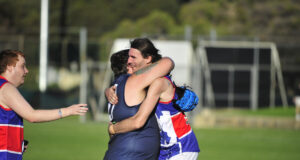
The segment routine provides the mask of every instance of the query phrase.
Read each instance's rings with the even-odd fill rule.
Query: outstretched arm
[[[128,132],[134,130],[138,129],[142,127],[143,127],[149,116],[155,107],[158,101],[160,96],[166,89],[167,88],[163,79],[164,78],[159,78],[154,81],[150,86],[148,90],[147,95],[145,99],[141,105],[138,111],[135,115],[131,117],[114,124],[110,124],[109,129],[109,133],[111,134]]]
[[[73,115],[84,115],[87,111],[86,104],[77,104],[70,106],[66,108],[47,110],[36,110],[32,108],[30,104],[26,101],[16,88],[15,88],[12,84],[8,83],[3,86],[2,87],[0,91],[0,100],[3,105],[10,108],[23,118],[28,121],[31,122],[42,122],[56,120],[65,117]]]

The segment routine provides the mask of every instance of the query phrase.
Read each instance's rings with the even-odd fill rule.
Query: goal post
[[[203,88],[204,96],[203,98],[205,103],[204,106],[212,107],[216,106],[239,107],[248,107],[255,111],[260,106],[265,106],[266,104],[272,107],[276,105],[276,86],[279,87],[280,98],[283,106],[288,106],[286,93],[282,75],[280,61],[277,49],[275,44],[271,42],[247,41],[212,41],[200,40],[196,52],[200,59],[199,67],[201,68],[204,83]]]

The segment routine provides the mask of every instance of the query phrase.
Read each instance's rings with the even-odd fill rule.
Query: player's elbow
[[[139,129],[143,127],[144,126],[146,121],[142,119],[136,118],[134,123],[134,127],[135,129]]]
[[[142,128],[144,124],[139,122],[135,122],[137,123],[134,123],[134,129],[136,130]]]
[[[24,117],[24,119],[31,123],[35,123],[40,122],[37,116],[33,113],[30,115],[26,115],[28,116]]]
[[[175,64],[173,60],[169,57],[164,57],[163,59],[165,64],[166,63],[170,68],[170,70],[173,70],[175,66]]]
[[[37,123],[39,121],[35,118],[31,117],[30,118],[26,118],[27,121],[31,123]]]

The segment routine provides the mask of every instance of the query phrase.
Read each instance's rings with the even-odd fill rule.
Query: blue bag
[[[187,88],[184,86],[180,87],[176,87],[176,92],[178,97],[173,102],[181,111],[186,112],[192,111],[197,105],[199,100],[198,96],[191,90]]]

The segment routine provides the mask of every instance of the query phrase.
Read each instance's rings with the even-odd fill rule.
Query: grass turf
[[[201,151],[198,159],[213,160],[280,160],[284,159],[289,160],[296,160],[300,159],[300,155],[299,151],[300,145],[300,130],[265,129],[221,128],[204,128],[200,129],[194,129],[198,140]],[[108,140],[106,123],[93,122],[79,123],[77,116],[60,120],[54,122],[46,123],[32,124],[25,121],[25,139],[29,140],[29,147],[27,151],[24,155],[24,160],[80,160],[96,160],[103,159],[107,146]]]
[[[273,117],[277,117],[294,118],[295,116],[295,106],[291,106],[287,107],[283,107],[265,108],[261,108],[255,111],[254,111],[247,109],[238,109],[234,108],[234,109],[227,108],[223,109],[220,109],[214,110],[218,113],[222,115],[231,115],[250,116],[256,116]]]
[[[37,124],[25,123],[24,132],[24,138],[29,140],[29,145],[28,149],[24,155],[24,160],[87,160],[97,160],[102,159],[106,151],[109,138],[108,139],[106,124],[102,123],[89,122],[85,123],[79,123],[78,117],[72,117],[59,120],[54,122]]]

